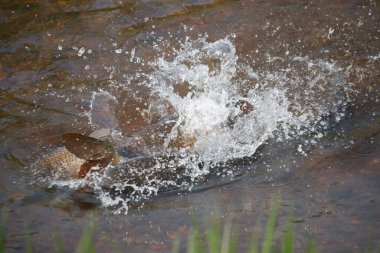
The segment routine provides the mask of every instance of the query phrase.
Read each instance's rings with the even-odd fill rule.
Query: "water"
[[[87,180],[75,180],[62,181],[61,177],[67,178],[64,172],[56,173],[58,166],[60,171],[67,169],[72,176],[71,168],[85,161],[78,161],[73,157],[63,165],[55,165],[49,168],[55,176],[49,177],[39,175],[47,170],[39,161],[34,166],[35,174],[41,179],[50,181],[50,185],[68,185],[75,188],[89,186],[96,192],[100,191],[100,199],[104,206],[123,205],[117,211],[128,210],[129,202],[145,198],[157,193],[161,188],[170,186],[191,189],[197,179],[214,172],[214,168],[232,160],[252,156],[260,146],[270,139],[308,138],[305,143],[317,143],[316,139],[323,137],[324,130],[344,117],[352,88],[348,82],[347,73],[333,62],[311,60],[307,57],[295,56],[288,56],[288,68],[273,72],[256,72],[248,65],[239,61],[231,36],[209,43],[204,36],[194,40],[187,38],[172,54],[168,53],[146,64],[153,68],[153,72],[144,72],[126,77],[125,82],[115,83],[111,86],[118,88],[112,94],[105,90],[93,91],[90,102],[90,109],[85,113],[91,126],[109,128],[118,144],[128,150],[132,147],[140,163],[135,163],[136,158],[125,156],[116,167],[111,164],[104,174],[89,175]],[[137,134],[122,128],[124,118],[118,118],[115,111],[120,110],[125,115],[130,114],[124,109],[130,107],[129,100],[119,95],[131,89],[132,82],[143,88],[148,97],[141,102],[145,108],[135,107],[136,113],[146,124]],[[308,76],[303,76],[301,71],[292,73],[296,66],[302,69],[308,69]],[[109,188],[115,188],[121,194],[117,197],[109,194]],[[233,175],[233,168],[225,168],[223,173]],[[128,188],[132,188],[133,199],[124,191]],[[139,91],[132,90],[133,97],[139,100]],[[137,58],[136,64],[145,66],[144,60]],[[189,182],[182,182],[182,177],[191,177]],[[300,143],[297,151],[305,154]],[[86,50],[80,50],[77,56],[82,56]],[[137,170],[133,175],[125,170]],[[246,88],[248,84],[255,85],[251,88]],[[333,118],[330,123],[326,117]]]
[[[22,3],[18,5],[4,3],[2,7],[1,74],[1,101],[2,175],[0,201],[14,213],[11,224],[29,221],[36,238],[47,235],[50,221],[66,220],[62,231],[68,241],[73,224],[83,224],[90,215],[99,219],[101,230],[136,250],[164,252],[170,247],[170,233],[185,232],[192,212],[205,217],[215,206],[245,225],[246,230],[263,221],[269,199],[279,186],[283,192],[282,205],[294,207],[300,236],[297,240],[299,246],[304,245],[304,234],[313,234],[324,250],[331,252],[349,251],[364,248],[365,235],[353,235],[350,231],[357,230],[378,236],[377,194],[379,85],[378,7],[375,2],[314,3],[242,2],[185,2],[181,4],[158,2],[118,4],[94,1],[71,5],[64,3]],[[123,157],[118,165],[109,165],[103,174],[91,174],[85,179],[76,179],[71,166],[62,165],[60,172],[42,165],[40,161],[62,150],[61,134],[71,132],[87,134],[103,127],[111,130],[110,140]],[[17,238],[9,243],[9,250],[20,251],[19,226],[14,226],[10,233]],[[37,244],[38,249],[45,250],[52,246]],[[107,249],[106,245],[99,243],[99,249]],[[288,215],[284,207],[281,217]],[[150,230],[152,226],[157,228],[157,233]],[[11,23],[15,30],[8,30]]]

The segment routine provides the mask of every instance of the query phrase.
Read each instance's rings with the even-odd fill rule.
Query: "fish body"
[[[81,167],[86,161],[86,160],[79,158],[64,147],[60,147],[54,151],[55,152],[50,153],[37,161],[33,166],[35,168],[39,171],[39,174],[45,174],[43,173],[54,175],[52,176],[57,177],[65,179],[77,178],[80,171]]]
[[[122,182],[127,185],[141,186],[151,182],[167,182],[176,183],[186,178],[185,173],[186,167],[178,162],[180,155],[166,155],[162,154],[150,155],[143,154],[131,158],[121,157],[115,148],[105,141],[79,134],[64,134],[64,139],[68,139],[65,143],[65,147],[60,147],[53,152],[47,155],[37,163],[38,170],[46,173],[46,178],[52,177],[59,180],[65,180],[87,178],[91,181],[91,175],[95,173],[101,177],[98,186],[107,189],[113,188],[115,182]]]

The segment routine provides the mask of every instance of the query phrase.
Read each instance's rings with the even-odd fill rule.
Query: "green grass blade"
[[[94,239],[93,241],[94,235],[94,230],[93,226],[88,225],[83,233],[77,248],[76,251],[76,253],[93,253],[95,252],[94,243]]]
[[[25,235],[25,252],[29,253],[33,253],[33,244],[31,236],[31,233],[27,225],[25,223],[25,229],[24,227]]]
[[[226,223],[224,227],[222,239],[221,246],[221,253],[228,253],[229,251],[230,243],[231,233],[232,221],[229,219]]]
[[[281,253],[282,252],[281,247],[277,245],[273,245],[273,248],[271,249],[271,253]]]
[[[251,244],[248,252],[251,253],[258,253],[258,241],[256,236],[253,236]]]
[[[213,223],[208,225],[206,230],[207,242],[208,240],[209,253],[219,253],[220,251],[220,237],[221,229],[220,222],[214,220]]]
[[[202,251],[199,234],[197,227],[192,227],[189,234],[188,240],[188,244],[187,253],[201,253]]]
[[[274,232],[276,223],[277,213],[278,215],[279,203],[279,198],[275,198],[275,199],[276,200],[272,201],[272,205],[268,219],[266,228],[265,235],[262,248],[262,253],[270,253],[273,243]]]
[[[235,253],[237,252],[238,244],[239,232],[239,228],[236,226],[234,226],[232,230],[231,238],[230,240],[229,253]]]
[[[288,219],[286,227],[286,230],[284,234],[283,245],[283,253],[293,253],[294,249],[293,245],[294,239],[294,231],[293,224],[291,220],[292,219]]]
[[[57,230],[56,228],[55,231],[53,235],[54,239],[54,245],[55,253],[63,253],[62,243],[60,235]]]
[[[305,253],[316,253],[318,252],[316,247],[312,239],[309,239],[307,243]]]
[[[181,239],[180,236],[179,236],[175,238],[172,245],[172,253],[179,253],[180,249],[180,243]]]
[[[7,230],[6,232],[7,216],[7,212],[3,209],[1,214],[0,221],[0,253],[4,253],[5,251],[6,236]]]

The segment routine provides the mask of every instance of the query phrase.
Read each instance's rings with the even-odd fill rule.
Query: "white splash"
[[[136,80],[150,89],[153,95],[158,95],[159,101],[151,100],[148,108],[159,107],[162,99],[167,100],[179,115],[169,133],[158,135],[165,137],[159,157],[171,156],[175,159],[157,159],[155,163],[134,169],[146,172],[142,183],[131,182],[131,176],[110,178],[108,171],[103,175],[94,175],[87,183],[98,195],[104,206],[117,206],[117,212],[128,211],[129,203],[143,199],[156,194],[162,187],[175,186],[191,189],[193,183],[199,177],[212,172],[214,167],[233,159],[252,156],[263,143],[274,136],[279,140],[310,133],[318,133],[319,127],[329,125],[324,116],[334,113],[337,121],[345,114],[342,110],[347,102],[347,92],[350,88],[346,81],[347,77],[344,71],[338,67],[336,63],[310,59],[306,56],[287,56],[288,68],[270,72],[264,68],[255,69],[246,61],[240,62],[231,36],[209,43],[206,36],[194,40],[186,39],[179,49],[173,49],[174,57],[170,54],[158,58],[150,64],[154,71],[143,74],[136,74]],[[166,169],[174,175],[179,167],[183,168],[181,174],[175,175],[178,180],[187,177],[191,179],[180,184],[172,179],[156,178],[154,174]],[[93,110],[95,102],[104,100],[117,102],[118,94],[111,94],[106,91],[94,92],[91,104]],[[100,123],[107,125],[104,121],[111,120],[111,126],[117,131],[118,120],[114,116],[114,107],[108,106],[109,115],[99,119]],[[82,186],[82,182],[65,184],[59,181],[52,183],[75,187]],[[131,54],[131,61],[136,57],[134,48]],[[90,123],[94,123],[91,110],[89,116]],[[130,194],[123,193],[126,188],[132,189]],[[149,145],[145,143],[142,149],[149,149]],[[128,81],[124,89],[130,89]],[[105,180],[109,183],[105,189]],[[118,166],[125,170],[125,165]],[[128,159],[123,162],[128,165]],[[111,194],[109,188],[114,188]]]

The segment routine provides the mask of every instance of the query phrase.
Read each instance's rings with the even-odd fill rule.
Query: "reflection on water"
[[[363,249],[369,234],[378,239],[379,208],[378,204],[379,130],[379,8],[376,1],[320,1],[311,3],[271,1],[131,1],[124,2],[106,1],[49,2],[25,0],[16,2],[8,1],[0,4],[0,93],[1,183],[0,203],[10,211],[10,234],[7,246],[10,252],[23,252],[22,222],[28,222],[39,251],[49,251],[53,245],[43,243],[42,238],[50,238],[51,224],[58,223],[65,242],[75,242],[87,217],[96,217],[100,231],[136,251],[153,252],[167,252],[176,233],[186,233],[192,215],[205,216],[218,205],[223,214],[233,216],[247,231],[264,220],[270,197],[279,186],[282,190],[283,217],[287,217],[287,206],[293,207],[298,235],[296,239],[299,247],[304,244],[305,235],[314,235],[324,252],[348,252]],[[108,177],[94,175],[90,180],[60,178],[43,167],[37,169],[37,177],[31,165],[58,151],[65,145],[61,137],[62,133],[74,132],[88,135],[99,128],[112,129],[109,139],[122,156],[121,164],[106,170]],[[114,210],[127,210],[128,215],[113,215]],[[99,242],[97,247],[106,251],[109,246]],[[248,232],[242,242],[249,242]],[[146,201],[133,202],[148,197]],[[160,195],[151,194],[164,190]]]

